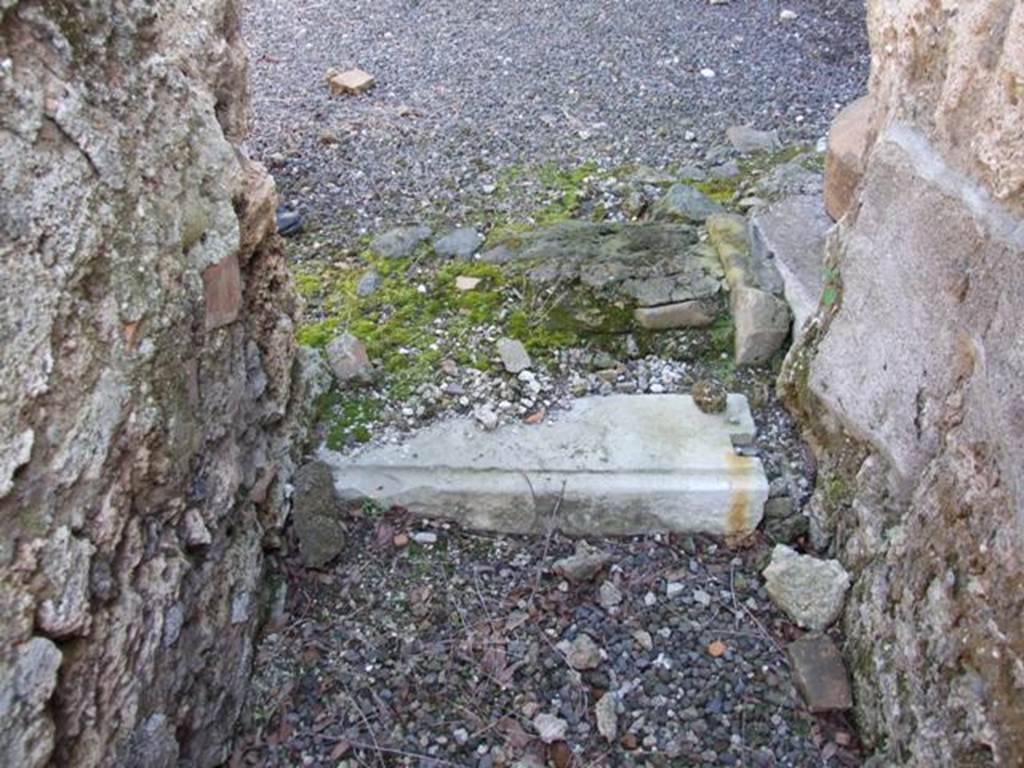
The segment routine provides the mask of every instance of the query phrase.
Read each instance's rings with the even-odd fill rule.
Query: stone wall
[[[251,656],[251,638],[267,597],[260,591],[264,549],[274,545],[291,463],[287,438],[293,415],[293,297],[274,230],[275,192],[263,169],[244,158],[235,144],[245,130],[246,76],[236,0],[99,1],[87,3],[0,0],[0,397],[0,763],[7,765],[213,765],[225,759],[225,742],[240,707]]]
[[[870,98],[837,121],[834,145],[845,152],[862,146],[863,157],[839,157],[829,165],[833,204],[848,199],[828,250],[829,278],[838,289],[838,300],[822,305],[804,344],[791,352],[779,384],[803,421],[821,462],[812,510],[818,543],[831,546],[858,577],[846,610],[847,656],[852,666],[862,735],[884,765],[947,766],[1018,765],[1024,747],[1024,380],[1024,4],[1014,0],[954,3],[937,0],[868,0],[873,57]],[[852,197],[845,194],[853,171],[859,174]]]

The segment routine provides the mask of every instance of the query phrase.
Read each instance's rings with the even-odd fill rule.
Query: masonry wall
[[[791,406],[802,418],[821,462],[812,513],[819,543],[830,546],[858,576],[845,614],[846,652],[854,675],[858,715],[865,738],[883,765],[946,766],[1019,765],[1024,749],[1024,389],[1024,4],[1011,0],[958,3],[920,0],[868,0],[873,59],[870,99],[837,121],[835,146],[862,152],[829,162],[833,203],[847,199],[842,189],[856,173],[855,195],[846,202],[827,254],[840,299],[821,308],[805,345],[791,352],[780,382]]]
[[[250,663],[252,634],[267,600],[260,579],[265,549],[275,547],[291,465],[287,437],[295,405],[293,326],[295,305],[274,231],[274,188],[268,176],[236,148],[245,128],[246,74],[236,0],[101,0],[89,3],[0,0],[0,472],[0,763],[7,765],[213,765],[225,759],[225,741],[240,706]]]

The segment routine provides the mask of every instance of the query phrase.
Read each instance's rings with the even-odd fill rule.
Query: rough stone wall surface
[[[280,523],[291,463],[287,438],[295,407],[293,324],[295,302],[273,228],[273,181],[234,146],[245,130],[246,68],[238,33],[238,0],[98,0],[88,3],[0,0],[0,475],[0,763],[7,765],[213,765],[225,759],[224,743],[241,704],[260,609],[262,561]]]
[[[1024,751],[1024,401],[1024,73],[1024,3],[1016,1],[869,0],[872,53],[873,137],[857,199],[830,242],[828,262],[838,276],[839,301],[820,307],[811,333],[790,353],[779,384],[804,423],[822,462],[812,511],[822,544],[827,540],[856,576],[844,620],[862,733],[884,765],[945,766],[1019,765]]]

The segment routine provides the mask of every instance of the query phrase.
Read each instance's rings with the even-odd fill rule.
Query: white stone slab
[[[769,488],[759,459],[737,455],[732,443],[750,442],[755,430],[745,396],[731,394],[724,414],[704,414],[688,395],[618,396],[579,399],[572,410],[540,425],[510,425],[485,433],[469,418],[435,424],[403,444],[371,449],[351,458],[323,449],[320,457],[333,467],[336,487],[342,499],[372,498],[385,505],[400,505],[419,515],[457,519],[471,528],[516,533],[546,533],[551,525],[570,535],[624,535],[660,531],[697,532],[738,536],[753,530],[760,521]]]

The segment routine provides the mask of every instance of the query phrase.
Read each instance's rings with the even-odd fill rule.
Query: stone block
[[[738,287],[733,290],[730,297],[730,304],[735,326],[735,360],[738,365],[759,365],[767,363],[780,349],[790,333],[791,318],[788,306],[786,302],[766,292],[754,288]]]
[[[784,285],[784,295],[792,310],[794,335],[800,331],[809,317],[816,312],[824,287],[824,259],[826,236],[832,224],[823,207],[821,197],[816,195],[798,195],[786,198],[753,215],[750,220],[750,240],[754,261],[772,263],[782,277]]]
[[[664,330],[686,328],[702,328],[711,325],[715,320],[718,313],[718,305],[713,300],[694,300],[652,307],[639,307],[634,312],[634,316],[638,324],[643,328],[650,330]]]
[[[786,647],[793,674],[794,683],[810,711],[816,713],[850,709],[853,704],[849,678],[840,652],[829,637],[819,634],[810,634],[791,643]]]
[[[572,409],[537,426],[514,424],[484,433],[471,418],[453,420],[427,428],[402,445],[388,445],[348,457],[323,449],[322,459],[332,466],[341,499],[373,498],[385,505],[400,505],[419,515],[454,518],[471,528],[516,533],[546,533],[551,525],[570,535],[630,535],[655,531],[703,532],[721,535],[743,535],[753,530],[760,520],[769,489],[759,459],[737,455],[732,444],[746,440],[755,432],[745,397],[730,394],[724,414],[704,414],[688,395],[615,396],[578,399]],[[557,518],[549,517],[557,506]]]

